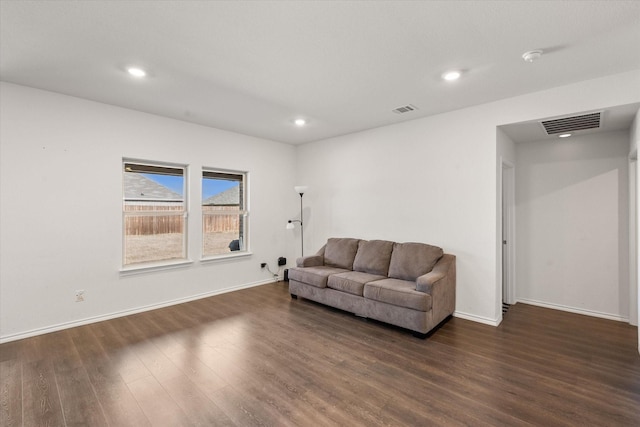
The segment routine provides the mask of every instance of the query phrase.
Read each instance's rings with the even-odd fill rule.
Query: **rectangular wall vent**
[[[410,112],[419,109],[415,106],[410,104],[396,108],[392,110],[394,113],[401,114]]]
[[[590,129],[596,129],[601,127],[601,111],[587,114],[542,121],[540,122],[548,135],[552,135]]]

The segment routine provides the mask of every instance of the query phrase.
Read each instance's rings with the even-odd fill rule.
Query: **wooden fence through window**
[[[203,233],[224,232],[231,232],[238,233],[240,228],[240,215],[237,206],[202,206],[203,218]],[[225,214],[221,214],[220,211],[234,211],[234,213]]]
[[[134,202],[126,201],[125,206],[125,235],[149,235],[175,233],[184,233],[184,217],[181,213],[183,209],[182,203],[162,202]],[[203,206],[203,233],[228,232],[238,233],[240,228],[240,216],[237,206]],[[220,213],[226,210],[235,212],[227,214]],[[168,215],[162,215],[164,211]]]

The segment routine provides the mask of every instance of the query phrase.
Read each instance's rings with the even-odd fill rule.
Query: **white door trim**
[[[639,277],[638,252],[638,240],[639,236],[638,223],[638,213],[639,184],[637,152],[633,152],[629,159],[629,260],[629,321],[630,325],[638,326],[638,314],[640,302],[638,281]]]
[[[502,301],[513,305],[516,301],[516,270],[515,266],[516,250],[515,186],[515,165],[501,158],[501,181],[502,217],[502,272],[503,278]]]

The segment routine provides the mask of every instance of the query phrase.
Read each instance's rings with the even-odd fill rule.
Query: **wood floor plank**
[[[162,385],[169,395],[189,418],[192,425],[211,426],[235,426],[236,424],[210,399],[189,379],[179,375],[178,377],[170,378],[162,382]]]
[[[114,426],[130,426],[134,427],[150,425],[149,421],[142,411],[124,380],[117,374],[109,364],[97,362],[99,363],[89,363],[85,366],[89,379],[103,410],[107,424]]]
[[[193,384],[201,390],[204,394],[208,396],[212,395],[229,384],[216,374],[212,369],[207,366],[191,351],[186,351],[182,353],[172,353],[167,356],[181,371],[187,379],[191,380]]]
[[[140,343],[133,347],[134,352],[138,358],[144,365],[145,368],[150,372],[152,376],[159,380],[170,378],[181,375],[183,374],[178,367],[166,357],[158,347],[153,342],[149,341],[148,342]]]
[[[66,425],[77,425],[104,426],[108,425],[97,397],[92,387],[89,379],[84,367],[74,368],[63,367],[54,365],[54,369],[56,380],[58,386],[62,408]]]
[[[242,383],[235,386],[228,386],[216,392],[213,397],[213,401],[226,415],[235,425],[244,427],[255,426],[273,426],[280,425],[281,420],[278,415],[278,413],[255,397],[244,389]]]
[[[213,358],[219,358],[215,366],[229,364],[239,364],[243,366],[242,371],[234,373],[234,384],[249,383],[246,387],[261,387],[268,395],[277,396],[284,402],[284,406],[281,410],[294,422],[302,425],[311,422],[315,425],[343,425],[353,423],[353,419],[341,417],[337,411],[331,411],[325,400],[308,393],[309,375],[300,375],[292,368],[297,362],[290,354],[281,347],[277,345],[272,334],[272,339],[267,343],[258,339],[254,340],[250,337],[252,348],[251,352],[237,351],[232,354],[225,354],[225,346],[212,347]],[[245,357],[252,352],[263,355],[263,357]]]
[[[24,339],[17,342],[21,344],[21,355],[20,359],[23,363],[27,363],[41,360],[51,358],[51,354],[44,348],[43,341],[47,334]],[[4,344],[0,347],[2,347],[6,344]]]
[[[549,399],[547,395],[543,394],[532,396],[527,399],[532,383],[538,378],[525,371],[519,371],[501,363],[488,364],[486,360],[479,359],[474,355],[470,357],[455,353],[448,354],[444,353],[439,354],[435,347],[430,354],[435,354],[435,358],[424,356],[409,360],[404,369],[412,372],[415,377],[422,379],[429,378],[429,373],[426,369],[434,370],[430,373],[437,375],[431,381],[437,383],[452,385],[452,390],[460,390],[474,395],[474,401],[487,404],[491,407],[496,407],[495,402],[526,414],[527,419],[542,422],[553,417],[553,411],[558,399],[554,398]],[[554,391],[554,384],[550,383],[544,385],[548,393]],[[448,368],[452,365],[465,366],[465,370],[452,370]],[[500,388],[495,387],[498,380],[506,380]],[[393,364],[385,361],[386,368],[395,369]],[[469,401],[470,407],[474,403]],[[458,399],[465,397],[460,395]]]
[[[403,425],[544,426],[640,426],[640,357],[637,350],[637,328],[623,323],[520,304],[511,306],[500,326],[493,327],[453,317],[425,341],[413,337],[408,331],[301,299],[291,300],[286,284],[276,283],[232,292],[166,308],[0,345],[4,412],[1,425],[99,425],[376,426]],[[12,415],[23,412],[23,420]]]
[[[295,392],[288,395],[288,400],[300,401],[307,414],[311,412],[305,407],[310,405],[315,411],[308,417],[316,423],[328,422],[336,411],[326,414],[327,405],[331,408],[340,408],[341,412],[348,414],[349,423],[360,423],[364,425],[384,425],[393,424],[393,420],[383,414],[382,409],[391,399],[391,395],[378,388],[372,388],[365,380],[360,381],[344,368],[344,361],[354,352],[344,353],[338,357],[318,358],[313,355],[323,355],[322,348],[331,344],[320,339],[313,340],[307,348],[301,348],[299,343],[291,341],[286,333],[280,336],[276,333],[271,333],[271,340],[256,351],[267,356],[261,360],[261,365],[252,366],[252,378],[265,371],[263,383],[275,383],[285,390]],[[329,382],[331,392],[319,394],[311,390],[324,388]],[[282,364],[273,366],[281,357],[285,359]],[[345,424],[346,420],[337,420],[339,425]],[[260,344],[257,339],[253,343],[254,347]],[[365,394],[368,399],[361,399]],[[264,363],[264,359],[271,363]],[[304,363],[298,363],[302,359]],[[324,402],[318,406],[318,402]]]
[[[329,343],[320,339],[313,340],[309,348],[301,348],[300,343],[293,340],[287,329],[280,326],[275,318],[270,318],[274,323],[274,332],[270,333],[271,338],[268,342],[260,341],[257,335],[252,343],[253,350],[266,356],[260,359],[249,359],[244,363],[250,365],[252,376],[262,378],[261,384],[273,384],[279,394],[284,394],[290,400],[298,404],[298,410],[318,424],[330,424],[337,411],[327,412],[327,406],[332,407],[345,406],[352,414],[349,418],[351,424],[360,418],[364,425],[385,425],[391,421],[381,416],[381,409],[392,397],[379,390],[375,390],[365,386],[361,381],[350,381],[340,386],[341,379],[350,377],[340,372],[345,355],[334,358],[314,358],[314,354],[320,355]],[[311,391],[330,381],[333,386],[330,394],[325,394],[321,397]],[[361,395],[367,395],[366,403],[360,399]],[[347,420],[339,419],[333,421],[343,424]],[[263,312],[262,317],[267,317]],[[305,360],[301,365],[300,360]]]
[[[148,376],[135,381],[127,385],[152,426],[174,426],[191,425],[189,418],[170,396],[158,381],[152,376]]]
[[[23,398],[24,408],[24,426],[64,426],[65,422],[52,363],[50,359],[42,359],[37,361],[23,363],[23,386],[24,394]]]
[[[2,362],[13,359],[15,360],[20,359],[23,357],[21,353],[23,347],[22,342],[18,341],[13,341],[0,345],[0,362]]]
[[[241,370],[234,374],[237,379],[232,383],[236,389],[241,389],[244,394],[250,394],[279,414],[279,418],[282,422],[299,425],[313,419],[316,425],[325,425],[329,422],[312,407],[308,404],[305,394],[307,390],[305,386],[306,378],[292,375],[287,371],[290,365],[275,366],[274,361],[269,353],[258,348],[252,350],[264,355],[261,359],[246,357],[246,351],[229,352],[229,348],[216,347],[215,351],[218,355],[218,361],[223,365],[228,366],[235,363],[241,366]]]
[[[116,328],[113,322],[101,322],[90,326],[99,340],[110,359],[113,365],[126,384],[151,375],[151,373],[138,357],[132,349],[132,347]]]
[[[19,359],[10,359],[0,362],[0,425],[8,427],[21,426],[23,421],[22,419],[23,409],[22,382],[22,367]]]
[[[90,326],[71,329],[69,333],[75,345],[94,392],[100,404],[106,420],[109,425],[116,426],[141,426],[150,425],[148,420],[137,403],[108,354],[103,348]]]

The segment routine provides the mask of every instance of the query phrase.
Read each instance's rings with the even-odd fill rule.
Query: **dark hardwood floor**
[[[498,329],[454,317],[427,340],[416,339],[407,331],[360,318],[301,299],[290,300],[286,283],[282,282],[221,295],[189,303],[0,345],[0,426],[180,426],[185,425],[228,426],[371,426],[382,425],[415,426],[441,425],[640,426],[640,357],[637,350],[637,329],[626,324],[520,304],[512,305]]]

